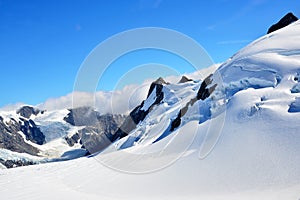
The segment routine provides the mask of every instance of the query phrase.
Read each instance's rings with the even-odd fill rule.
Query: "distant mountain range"
[[[102,145],[106,146],[112,142],[107,140],[107,144],[101,144],[104,142],[99,138],[107,138],[108,135],[113,135],[125,119],[126,116],[115,114],[102,114],[89,107],[83,107],[66,110],[51,111],[51,112],[40,110],[31,106],[24,106],[15,111],[0,112],[0,162],[7,167],[19,166],[44,162],[55,161],[58,159],[63,159],[74,158],[92,153],[103,149]],[[37,157],[34,159],[22,159],[23,155],[14,154],[14,156],[1,156],[1,148],[13,152],[24,153]],[[6,150],[4,155],[8,155]]]
[[[197,80],[195,81],[187,77],[183,76],[179,82],[171,84],[160,78],[152,83],[149,89],[147,97],[141,104],[131,111],[128,116],[119,114],[102,114],[90,107],[82,107],[58,110],[54,111],[40,110],[32,106],[23,106],[16,110],[0,112],[0,163],[8,168],[39,163],[72,159],[91,154],[104,150],[116,141],[119,141],[119,149],[128,148],[141,141],[144,133],[139,135],[137,131],[141,128],[141,125],[149,120],[149,113],[155,113],[158,108],[166,103],[170,103],[173,99],[167,99],[177,90],[174,88],[179,88],[183,86],[182,90],[190,88],[190,90],[195,91],[195,95],[189,99],[183,95],[181,98],[186,98],[182,107],[176,109],[172,115],[167,115],[168,125],[167,130],[153,141],[154,143],[159,141],[166,137],[186,123],[188,119],[193,119],[189,112],[189,108],[199,103],[202,108],[198,116],[200,122],[204,122],[212,118],[215,113],[212,113],[212,97],[217,106],[217,100],[221,101],[225,97],[218,96],[216,91],[221,90],[220,85],[215,74],[210,74],[203,81]],[[229,103],[232,96],[239,91],[248,88],[276,87],[285,76],[280,73],[281,69],[265,67],[265,62],[259,65],[255,64],[256,60],[249,60],[246,56],[247,50],[252,52],[257,42],[257,47],[266,38],[262,38],[245,49],[223,64],[218,70],[222,77],[225,85],[226,99]],[[271,33],[284,27],[298,20],[292,13],[287,13],[280,21],[269,28],[268,33]],[[298,111],[298,99],[290,105],[289,111],[294,112]],[[299,83],[296,83],[290,91],[297,93],[300,91]],[[278,54],[285,55],[290,55],[294,50],[289,51],[282,49]],[[252,108],[252,114],[261,108],[262,102]],[[295,82],[299,82],[299,74],[294,77]],[[265,52],[273,53],[272,48]],[[242,55],[237,59],[238,55]]]

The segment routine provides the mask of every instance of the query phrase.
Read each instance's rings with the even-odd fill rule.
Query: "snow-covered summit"
[[[206,79],[185,81],[172,84],[157,83],[143,102],[133,110],[113,138],[115,142],[103,151],[91,156],[65,162],[55,163],[3,171],[0,181],[1,195],[8,198],[41,199],[69,198],[74,199],[130,199],[268,199],[300,199],[300,124],[299,92],[300,70],[300,22],[298,21],[290,25],[260,38],[244,48],[223,64],[213,74],[206,74]],[[22,179],[22,192],[10,192],[20,185]]]

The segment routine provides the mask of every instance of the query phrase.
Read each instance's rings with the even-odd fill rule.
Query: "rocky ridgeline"
[[[71,136],[63,136],[67,144],[72,147],[75,144],[81,144],[81,148],[85,149],[88,154],[93,153],[102,149],[112,142],[107,139],[110,135],[114,135],[116,131],[121,125],[123,123],[126,116],[114,114],[107,114],[101,115],[100,113],[89,107],[82,107],[80,108],[69,109],[70,112],[64,117],[65,122],[75,127],[80,127],[83,128]],[[0,148],[19,153],[24,153],[35,156],[40,156],[40,151],[39,146],[46,144],[45,136],[40,127],[35,121],[35,117],[38,115],[42,115],[48,111],[42,111],[31,106],[24,106],[16,111],[17,117],[6,119],[0,116]],[[27,161],[23,159],[8,160],[0,158],[0,163],[8,168],[34,164],[37,163],[33,161]],[[58,121],[57,124],[62,123]]]
[[[129,116],[114,114],[102,114],[89,107],[84,107],[69,109],[69,113],[63,119],[68,125],[75,127],[81,127],[77,132],[70,135],[68,134],[63,137],[68,145],[72,147],[76,144],[80,144],[81,148],[86,150],[87,154],[90,154],[101,151],[115,141],[128,135],[131,131],[135,129],[139,123],[143,121],[156,105],[161,104],[164,98],[163,88],[168,84],[161,77],[151,84],[148,93],[147,99],[143,101],[135,108],[130,112]],[[46,111],[42,111],[30,106],[24,106],[16,111],[18,118],[5,119],[0,116],[0,148],[6,149],[15,152],[28,154],[38,156],[40,151],[37,145],[43,145],[46,143],[45,136],[37,124],[32,116],[43,115]],[[202,82],[199,89],[193,98],[183,107],[179,111],[176,118],[171,120],[169,129],[170,133],[181,125],[182,118],[187,112],[189,108],[197,101],[206,101],[214,91],[217,86],[214,82],[213,75],[209,75]],[[268,34],[289,25],[299,19],[290,12],[277,23],[273,25],[268,29]],[[11,160],[5,160],[0,157],[0,163],[9,168],[12,167],[27,165],[35,163],[29,161]],[[184,76],[183,76],[178,84],[194,81]],[[298,86],[291,91],[298,92]],[[146,101],[151,97],[154,101]]]
[[[87,150],[89,154],[91,154],[102,150],[112,143],[111,136],[115,134],[118,129],[124,121],[126,117],[125,115],[117,114],[106,114],[102,115],[98,112],[89,107],[79,107],[81,108],[70,109],[68,115],[64,119],[65,121],[74,126],[84,126],[84,128],[80,130],[72,136],[66,136],[65,138],[68,144],[72,146],[75,144],[81,144],[83,148]]]
[[[285,27],[298,20],[298,18],[292,13],[288,13],[275,24],[274,24],[268,29],[267,34],[271,33],[275,31]]]

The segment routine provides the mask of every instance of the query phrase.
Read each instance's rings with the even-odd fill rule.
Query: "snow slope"
[[[179,127],[171,131],[170,124],[176,117],[180,109],[184,108],[197,94],[202,82],[198,81],[166,85],[163,86],[164,98],[162,103],[154,107],[147,117],[127,136],[117,141],[100,154],[64,162],[60,162],[0,171],[0,188],[1,196],[7,199],[170,199],[277,199],[294,200],[300,198],[300,108],[299,103],[300,93],[292,89],[298,85],[300,70],[300,22],[298,21],[289,26],[258,39],[240,51],[217,69],[213,76],[211,85],[217,84],[216,88],[208,98],[189,104],[186,113],[182,118]],[[151,94],[145,105],[145,109],[154,100]]]

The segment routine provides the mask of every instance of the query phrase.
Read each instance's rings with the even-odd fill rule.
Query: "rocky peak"
[[[136,128],[137,124],[144,120],[145,118],[148,114],[152,110],[154,106],[160,104],[164,97],[163,89],[164,85],[170,84],[164,80],[164,79],[160,77],[155,81],[151,84],[148,92],[147,99],[145,100],[138,106],[131,111],[129,115],[121,126],[116,132],[115,134],[110,136],[109,138],[112,142],[119,138],[125,137],[126,136],[135,128]],[[144,105],[147,100],[154,90],[156,87],[155,94],[155,101],[150,104],[146,109],[144,109]]]
[[[165,85],[169,84],[169,83],[165,81],[162,77],[159,77],[158,79],[151,83],[150,88],[148,92],[147,98],[148,98],[156,86],[158,86],[160,88],[164,87],[162,86]]]
[[[185,83],[190,81],[194,81],[193,80],[188,78],[189,77],[183,76],[182,76],[179,82],[180,83]]]
[[[213,83],[213,78],[212,80],[213,74],[210,74],[209,76],[204,79],[198,91],[197,96],[198,101],[199,99],[204,100],[209,97],[212,92],[214,91],[217,86],[217,84],[210,85]]]
[[[25,106],[21,107],[19,110],[18,109],[16,113],[20,115],[25,118],[29,119],[31,116],[32,115],[38,115],[41,111],[39,109],[29,106]]]
[[[209,76],[205,78],[201,84],[196,97],[191,99],[183,108],[181,108],[176,118],[171,122],[171,126],[170,131],[176,130],[174,129],[178,127],[179,127],[181,123],[181,118],[187,113],[189,106],[192,106],[196,101],[201,100],[203,101],[209,97],[211,97],[210,96],[217,86],[217,84],[213,84],[213,74],[210,74]],[[158,138],[159,141],[162,138]]]
[[[97,125],[98,119],[97,119],[100,115],[101,114],[93,109],[93,108],[85,106],[86,107],[81,107],[69,109],[69,114],[63,119],[67,122],[72,125],[77,126],[94,126],[96,123]]]
[[[27,153],[33,155],[37,155],[39,151],[38,149],[25,142],[21,134],[18,133],[22,130],[22,125],[18,122],[12,119],[11,120],[8,124],[4,123],[2,117],[0,117],[0,148],[7,149],[16,152],[23,153]],[[26,130],[27,134],[30,131]]]
[[[89,154],[91,154],[102,150],[112,143],[110,139],[115,133],[124,121],[126,117],[125,115],[117,114],[106,114],[102,115],[98,112],[89,107],[82,107],[80,108],[70,109],[70,113],[65,117],[65,121],[73,125],[80,126],[86,126],[80,130],[72,136],[66,136],[65,139],[70,147],[77,143],[81,144],[82,148],[86,149]]]
[[[282,18],[277,23],[272,25],[268,30],[267,34],[268,34],[275,31],[287,26],[292,23],[298,20],[298,19],[294,14],[290,12],[290,13],[287,14]]]
[[[39,127],[35,124],[33,120],[29,119],[28,121],[24,119],[20,118],[21,122],[22,126],[21,124],[20,130],[25,134],[26,138],[26,140],[29,140],[34,143],[41,145],[45,143],[46,142],[44,134],[41,131]]]

